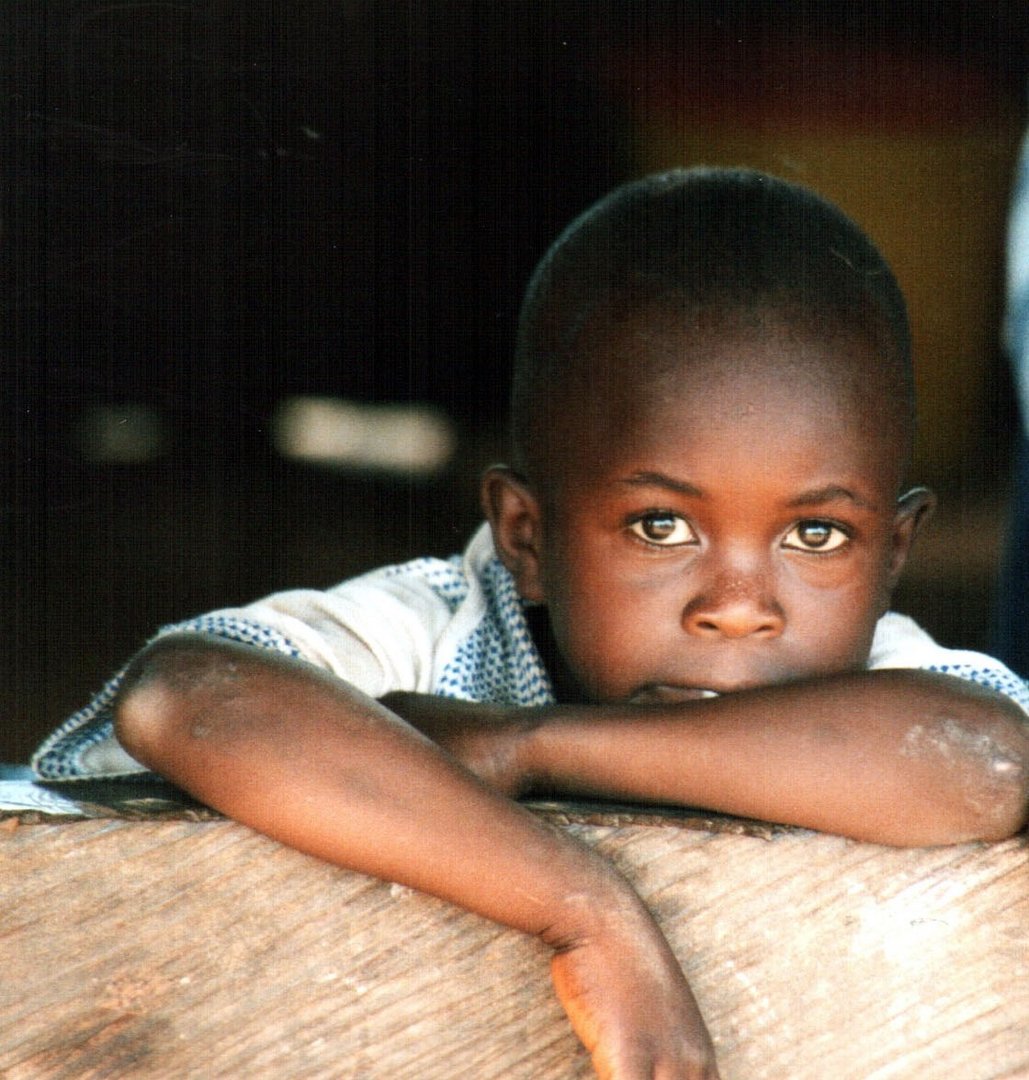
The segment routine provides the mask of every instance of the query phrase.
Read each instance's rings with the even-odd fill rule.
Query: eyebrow
[[[788,501],[789,508],[799,508],[817,506],[840,501],[847,501],[863,509],[874,510],[873,504],[847,487],[835,483],[803,492]],[[658,487],[691,497],[702,499],[706,497],[704,491],[692,483],[674,478],[658,471],[639,471],[619,481],[630,487]]]
[[[705,498],[704,492],[694,484],[673,478],[663,473],[654,471],[640,471],[622,479],[620,482],[633,487],[661,487],[678,493],[696,498]]]
[[[862,509],[875,510],[874,505],[870,502],[850,489],[841,485],[830,484],[823,487],[810,490],[802,493],[790,500],[788,506],[793,507],[803,507],[820,505],[833,502],[847,501]]]

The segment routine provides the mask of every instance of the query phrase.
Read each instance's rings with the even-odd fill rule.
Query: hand
[[[673,954],[649,916],[650,927],[638,927],[627,939],[619,937],[590,941],[558,950],[552,961],[552,978],[558,996],[579,1038],[590,1052],[599,1080],[719,1080],[712,1043],[694,998]]]
[[[564,911],[540,937],[555,950],[551,968],[554,987],[575,1031],[589,1051],[600,1080],[718,1080],[712,1045],[695,1000],[675,957],[649,912],[620,878],[615,881],[605,873],[599,901],[591,889],[565,895]],[[394,693],[381,698],[381,703],[446,750],[492,789],[514,796],[533,782],[520,753],[524,737],[544,720],[547,710],[513,709],[407,693]]]
[[[467,769],[493,790],[513,798],[525,793],[530,780],[523,767],[519,752],[523,736],[536,725],[535,710],[521,708],[512,708],[411,693],[397,692],[385,695],[380,702],[450,754]]]

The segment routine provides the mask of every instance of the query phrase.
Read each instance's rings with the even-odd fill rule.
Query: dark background
[[[656,166],[724,160],[772,168],[838,198],[888,251],[912,300],[922,388],[930,406],[919,463],[948,506],[915,562],[901,601],[948,644],[985,647],[1015,414],[999,341],[1003,224],[1009,176],[1023,122],[1025,18],[1018,3],[487,3],[272,2],[268,0],[156,3],[7,0],[0,12],[0,104],[3,108],[2,381],[0,760],[23,760],[42,735],[82,702],[162,623],[297,584],[323,586],[382,561],[459,550],[478,517],[475,480],[481,467],[504,452],[503,416],[514,322],[525,278],[559,227],[613,184]],[[295,393],[333,394],[368,402],[431,402],[454,420],[461,442],[453,464],[430,479],[327,471],[282,459],[269,437],[276,404]],[[162,416],[167,438],[156,456],[129,464],[91,459],[80,426],[94,406],[144,404]],[[924,197],[911,201],[895,177],[907,176]]]

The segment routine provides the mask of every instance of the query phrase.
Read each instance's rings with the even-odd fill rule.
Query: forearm
[[[1026,820],[1027,729],[1015,705],[1009,708],[994,695],[941,676],[899,671],[860,674],[745,692],[685,704],[560,709],[544,714],[519,743],[519,770],[536,788],[691,805],[891,844],[938,844],[973,839],[1000,839],[1018,830]]]
[[[298,849],[338,865],[417,888],[506,925],[535,935],[555,950],[551,974],[560,999],[604,1080],[638,1080],[658,1074],[717,1080],[710,1038],[674,955],[637,894],[607,861],[482,783],[451,756],[383,706],[309,665],[196,635],[160,640],[134,661],[116,707],[116,732],[130,754],[218,810]]]
[[[423,890],[526,932],[543,935],[569,911],[571,920],[586,918],[585,901],[595,896],[599,905],[632,893],[605,861],[476,780],[439,748],[386,709],[335,678],[306,665],[241,646],[191,636],[155,645],[135,662],[115,712],[119,739],[140,761],[216,809],[294,847],[334,863]]]

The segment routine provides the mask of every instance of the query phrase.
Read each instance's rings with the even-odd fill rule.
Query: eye
[[[828,553],[840,549],[850,541],[850,535],[842,528],[828,521],[816,520],[807,520],[798,523],[789,530],[782,542],[782,547],[792,550],[807,552]]]
[[[671,547],[695,543],[697,542],[696,534],[687,521],[678,515],[671,512],[656,511],[645,514],[630,524],[630,529],[635,536],[652,545]]]

